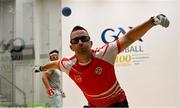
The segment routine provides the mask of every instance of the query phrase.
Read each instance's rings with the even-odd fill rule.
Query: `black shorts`
[[[110,106],[111,107],[119,107],[128,108],[129,107],[127,99],[123,100],[125,101],[115,103]]]
[[[125,108],[129,108],[128,102],[126,98],[124,101],[115,103],[108,107],[114,107]],[[89,106],[85,105],[85,106],[82,107],[85,108],[90,108],[94,106]]]

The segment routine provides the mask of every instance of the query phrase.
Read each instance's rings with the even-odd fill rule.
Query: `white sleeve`
[[[73,60],[70,60],[66,58],[63,58],[63,59],[59,61],[59,66],[60,70],[68,74],[69,76],[69,71],[70,71],[73,65],[73,64],[75,61],[73,63]]]
[[[120,52],[120,44],[119,40],[114,41],[113,43],[109,43],[98,49],[95,50],[97,51],[96,54],[97,54],[96,57],[98,57],[112,64],[114,64],[116,57]]]

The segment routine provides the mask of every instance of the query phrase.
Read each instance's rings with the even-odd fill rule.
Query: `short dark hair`
[[[84,27],[77,25],[72,29],[71,33],[78,30],[83,30],[87,32],[88,34],[88,32]],[[71,39],[71,35],[70,33],[70,37]]]
[[[75,31],[79,30],[83,30],[88,31],[86,29],[81,26],[77,26],[79,25],[75,26],[72,30],[72,32]]]
[[[49,52],[49,55],[53,53],[55,53],[59,54],[59,51],[55,50],[51,50],[53,51]]]

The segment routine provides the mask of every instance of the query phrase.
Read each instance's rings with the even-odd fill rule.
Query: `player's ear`
[[[93,43],[94,42],[90,41],[90,48],[92,48]]]
[[[69,46],[72,51],[74,51],[73,46],[71,45]]]

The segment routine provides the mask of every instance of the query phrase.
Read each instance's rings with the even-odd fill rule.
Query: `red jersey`
[[[116,56],[120,51],[120,44],[118,40],[117,41],[113,43],[107,44],[100,48],[96,48],[96,50],[92,50],[92,55],[93,55],[91,63],[90,63],[86,65],[80,65],[77,61],[76,57],[74,56],[69,59],[65,58],[62,59],[59,63],[60,68],[61,70],[66,72],[70,77],[78,86],[81,89],[85,96],[88,101],[89,106],[97,106],[101,107],[105,106],[109,106],[115,103],[123,101],[126,97],[124,92],[121,88],[119,84],[115,75],[114,64]]]

